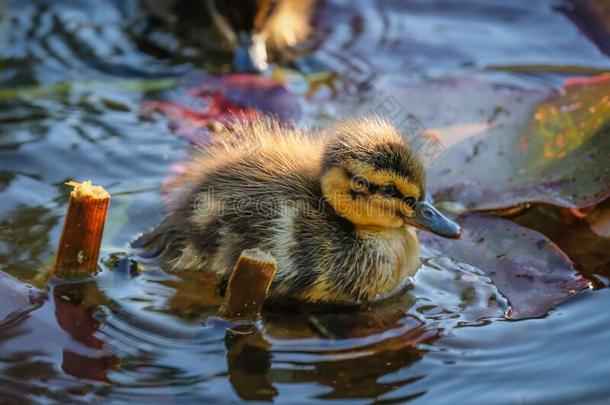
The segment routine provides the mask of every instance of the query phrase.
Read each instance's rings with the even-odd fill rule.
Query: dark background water
[[[136,1],[30,1],[0,1],[0,269],[28,282],[50,261],[57,242],[68,196],[64,181],[92,179],[114,195],[103,242],[104,270],[96,280],[69,290],[60,285],[49,291],[53,299],[26,318],[0,330],[0,400],[5,401],[144,401],[175,402],[194,399],[222,402],[256,399],[292,403],[327,401],[363,403],[415,401],[435,403],[562,403],[610,400],[610,343],[608,268],[599,265],[591,275],[600,288],[580,294],[539,319],[500,321],[506,303],[491,282],[476,270],[448,260],[426,260],[415,288],[402,298],[399,317],[386,307],[364,317],[317,314],[267,314],[257,330],[242,335],[227,331],[222,322],[206,318],[219,298],[210,290],[173,278],[151,265],[137,265],[124,258],[130,239],[160,221],[162,210],[159,189],[170,164],[184,158],[190,145],[172,134],[163,120],[151,121],[141,118],[139,103],[168,88],[184,74],[195,69],[230,70],[232,57],[206,38],[186,38],[167,30],[149,27],[142,8]],[[610,69],[610,60],[560,9],[565,3],[545,1],[443,1],[367,2],[329,1],[315,14],[318,45],[306,61],[357,79],[372,71],[383,80],[406,82],[463,74],[534,89],[556,89],[568,75]],[[303,124],[322,124],[340,108],[339,101],[313,105],[303,98]],[[414,347],[408,344],[412,331],[432,336]],[[355,336],[365,323],[380,332]],[[136,266],[143,272],[131,279]],[[498,305],[487,305],[491,296]],[[437,340],[436,329],[444,330]]]

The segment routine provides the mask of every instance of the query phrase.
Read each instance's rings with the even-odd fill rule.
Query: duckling
[[[334,304],[366,303],[390,294],[408,277],[414,275],[419,265],[417,227],[446,237],[457,238],[461,232],[459,226],[439,213],[425,198],[425,174],[422,165],[403,137],[393,125],[377,116],[343,121],[321,131],[286,129],[270,118],[233,124],[229,135],[217,145],[196,154],[172,195],[168,217],[155,229],[135,243],[160,257],[163,267],[171,271],[200,270],[222,273],[227,278],[240,253],[245,249],[258,247],[276,257],[278,269],[267,299]]]

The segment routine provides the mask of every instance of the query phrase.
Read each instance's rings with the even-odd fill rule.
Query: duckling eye
[[[392,184],[387,184],[379,187],[378,190],[379,193],[385,196],[394,196],[396,193],[396,187]]]
[[[406,205],[413,209],[415,206],[416,202],[416,198],[412,196],[407,196],[402,199],[402,200]]]

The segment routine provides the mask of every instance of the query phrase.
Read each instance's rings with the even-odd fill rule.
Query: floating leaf
[[[472,209],[495,209],[517,205],[526,202],[543,202],[566,207],[582,207],[596,204],[610,196],[610,166],[607,161],[610,154],[610,75],[604,75],[589,79],[573,79],[566,83],[565,92],[559,93],[538,105],[532,112],[528,121],[523,126],[505,126],[502,130],[491,133],[485,132],[463,141],[449,150],[430,170],[430,184],[437,199],[457,201]]]
[[[528,228],[539,231],[552,240],[573,260],[580,273],[584,275],[593,282],[595,287],[608,286],[610,281],[610,237],[601,237],[595,231],[603,231],[607,219],[610,206],[610,199],[603,203],[586,209],[578,210],[580,216],[574,216],[575,209],[567,209],[546,205],[540,205],[515,219],[517,223]]]
[[[202,74],[193,74],[183,80],[178,90],[180,94],[172,96],[170,101],[146,101],[143,105],[143,114],[148,116],[156,112],[167,116],[175,133],[191,142],[207,144],[211,135],[209,127],[216,123],[227,124],[236,118],[247,118],[262,114],[271,115],[285,122],[297,122],[301,115],[301,109],[297,97],[281,82],[255,74],[230,74],[217,76]]]
[[[474,266],[491,278],[498,289],[509,301],[511,306],[510,317],[514,319],[541,316],[572,295],[590,286],[589,282],[577,274],[568,257],[553,243],[540,233],[528,229],[507,220],[474,214],[463,217],[460,221],[464,231],[462,239],[457,241],[445,239],[428,233],[421,233],[420,237],[424,246],[438,251],[456,261]]]

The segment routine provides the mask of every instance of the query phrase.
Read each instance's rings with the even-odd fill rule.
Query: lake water
[[[610,400],[610,306],[608,241],[600,239],[596,260],[572,255],[577,267],[597,288],[582,292],[540,318],[511,321],[502,317],[509,305],[491,281],[476,268],[428,256],[412,287],[395,300],[358,313],[304,311],[293,313],[266,311],[258,325],[238,327],[211,316],[219,302],[210,276],[189,273],[183,280],[163,272],[152,263],[137,263],[129,257],[129,241],[162,220],[162,200],[159,190],[171,164],[187,156],[189,143],[173,135],[164,119],[145,120],[140,112],[141,101],[157,97],[186,74],[197,69],[227,71],[232,58],[218,50],[218,45],[147,26],[141,6],[136,1],[0,0],[0,269],[28,282],[53,258],[69,196],[65,181],[90,179],[106,187],[113,197],[103,243],[102,271],[95,279],[73,285],[53,284],[42,307],[17,321],[0,327],[0,402],[141,402],[176,403],[183,401],[219,403],[258,400],[286,403],[400,403],[410,400],[417,403],[603,403]],[[373,72],[375,80],[417,83],[427,79],[467,75],[534,90],[556,89],[571,75],[610,70],[610,60],[563,12],[558,1],[335,1],[327,1],[317,12],[316,47],[301,64],[335,70],[357,84]],[[301,124],[321,124],[358,98],[358,89],[338,99],[314,102],[299,95],[304,112]]]

